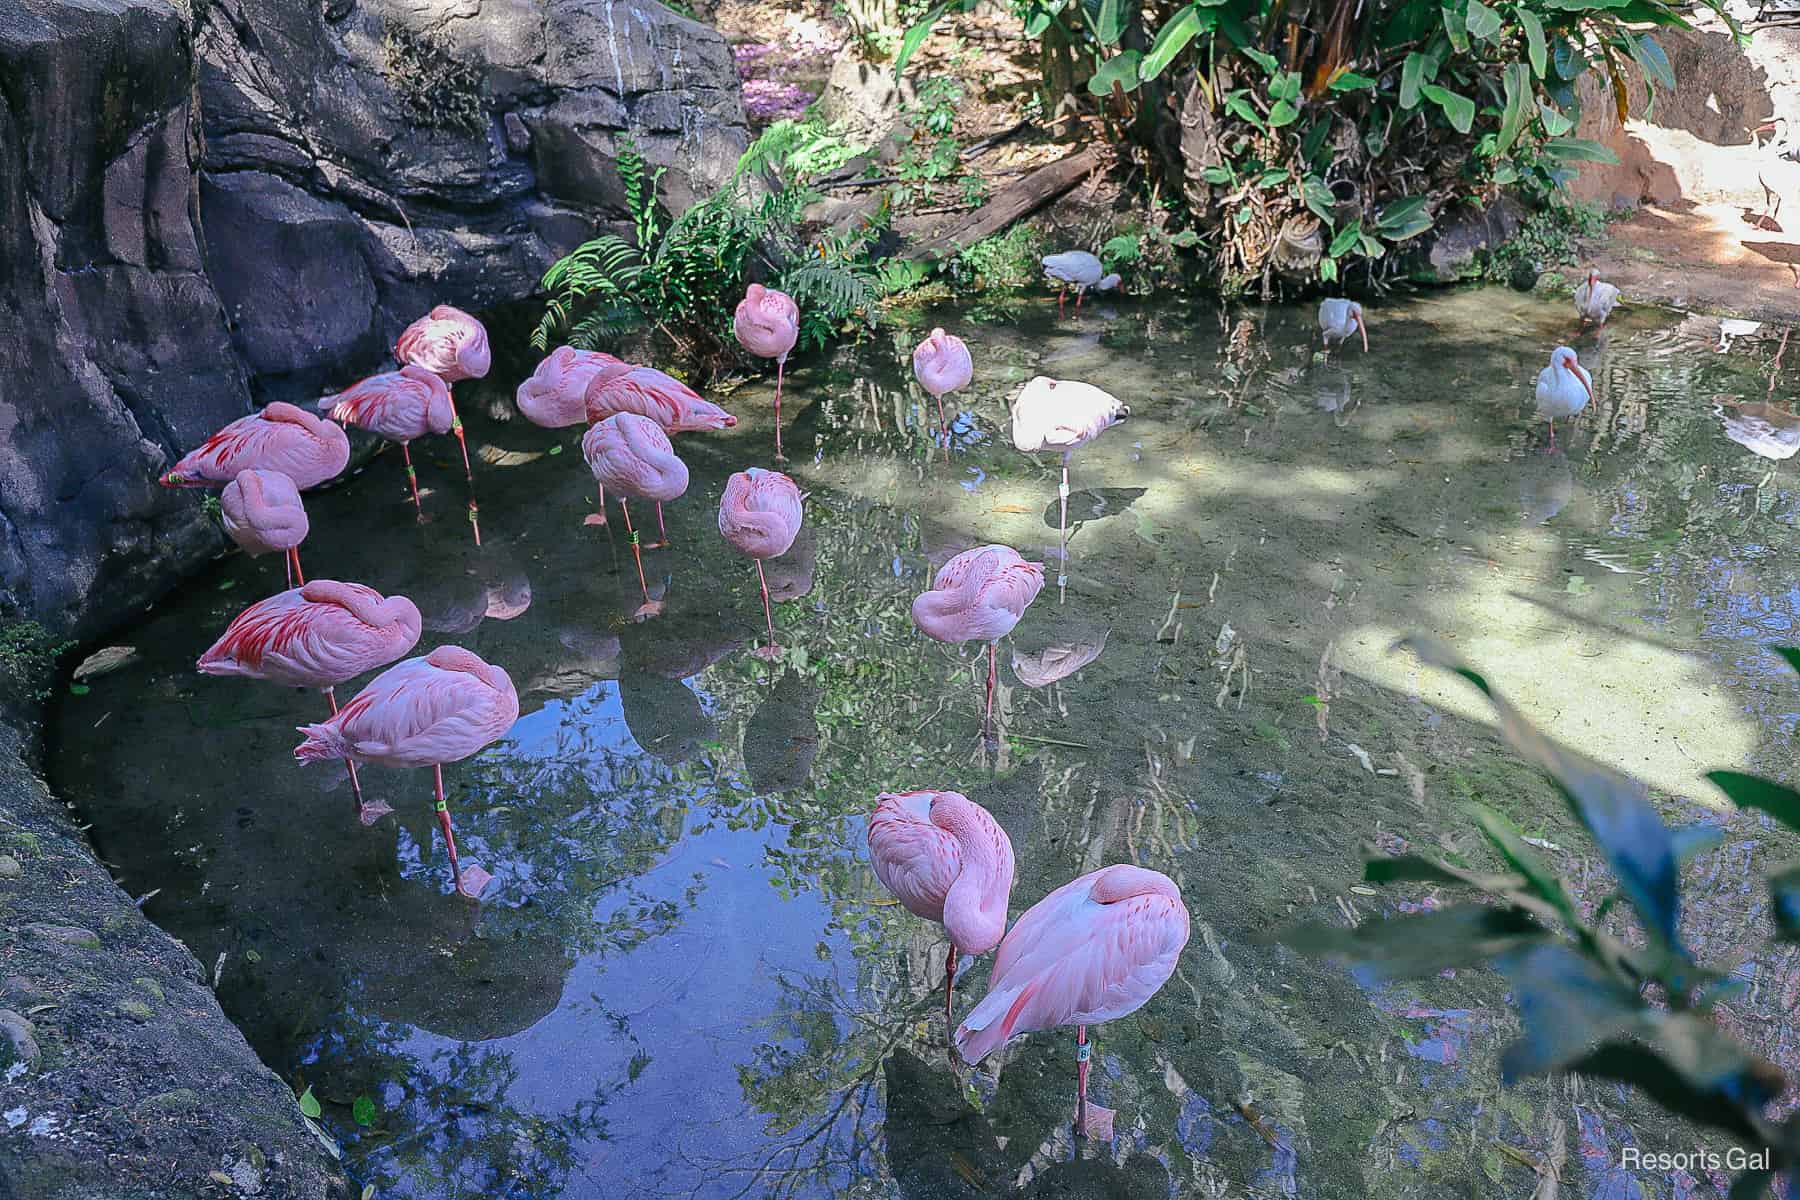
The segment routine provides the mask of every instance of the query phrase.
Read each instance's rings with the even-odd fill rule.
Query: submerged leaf
[[[1547,939],[1548,933],[1521,909],[1467,904],[1419,914],[1367,920],[1352,930],[1319,924],[1293,927],[1279,935],[1279,940],[1301,953],[1316,956],[1341,956],[1370,967],[1387,979],[1433,974],[1445,968],[1476,965]]]

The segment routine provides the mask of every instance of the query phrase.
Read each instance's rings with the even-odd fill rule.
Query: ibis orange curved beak
[[[1369,349],[1365,323],[1360,313],[1352,315],[1361,338],[1362,346],[1366,354]]]

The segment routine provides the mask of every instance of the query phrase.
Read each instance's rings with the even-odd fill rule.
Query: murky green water
[[[1711,1180],[1616,1167],[1620,1146],[1682,1151],[1696,1139],[1617,1089],[1537,1082],[1502,1090],[1495,1062],[1515,1025],[1500,982],[1482,971],[1379,989],[1260,940],[1281,922],[1393,911],[1421,898],[1356,890],[1363,844],[1483,856],[1458,804],[1475,797],[1507,810],[1595,903],[1610,885],[1560,804],[1499,747],[1473,697],[1385,650],[1399,632],[1437,633],[1567,742],[1651,780],[1671,817],[1709,816],[1703,769],[1745,763],[1787,777],[1800,690],[1760,645],[1794,638],[1795,470],[1731,439],[1716,399],[1766,400],[1756,346],[1713,355],[1705,326],[1639,312],[1579,346],[1598,399],[1559,454],[1544,454],[1529,387],[1552,347],[1573,337],[1567,309],[1497,291],[1372,309],[1372,350],[1309,364],[1310,311],[1099,306],[1058,325],[1051,305],[931,315],[977,348],[948,463],[923,430],[904,334],[799,366],[788,378],[794,473],[812,493],[801,543],[770,572],[787,659],[774,674],[750,653],[762,621],[753,571],[717,538],[715,510],[728,471],[769,460],[769,390],[759,382],[721,399],[743,419],[733,432],[678,438],[694,484],[667,512],[676,549],[648,556],[669,613],[639,627],[628,548],[581,524],[593,486],[573,443],[467,399],[486,547],[470,547],[449,443],[419,455],[432,524],[413,524],[397,454],[383,455],[349,486],[312,497],[308,570],[411,595],[427,616],[425,647],[456,640],[510,670],[524,714],[504,743],[446,772],[463,855],[497,877],[478,909],[453,896],[424,771],[363,776],[398,813],[362,829],[343,780],[292,764],[293,726],[323,714],[319,696],[193,674],[191,662],[238,610],[276,586],[279,563],[230,558],[121,638],[138,657],[60,704],[53,772],[125,887],[218,974],[221,999],[269,1063],[319,1096],[353,1173],[385,1196],[1232,1196],[1528,1196],[1536,1178],[1524,1161],[1562,1159],[1565,1196],[1709,1196]],[[880,789],[957,787],[993,810],[1018,851],[1015,915],[1073,874],[1123,860],[1165,870],[1183,886],[1195,933],[1176,976],[1141,1013],[1098,1031],[1096,1095],[1120,1111],[1110,1148],[1071,1142],[1072,1039],[1037,1034],[959,1080],[948,1068],[935,1001],[945,941],[886,899],[867,866],[863,818]],[[1048,587],[1003,651],[997,750],[978,742],[983,662],[917,636],[907,608],[943,557],[984,540],[1055,555],[1055,464],[1020,457],[1005,440],[1006,397],[1038,372],[1099,383],[1130,400],[1135,417],[1076,458],[1067,602]],[[1712,963],[1733,963],[1762,946],[1761,866],[1796,849],[1757,818],[1718,813],[1730,836],[1688,870],[1688,943]],[[1794,1063],[1795,962],[1781,950],[1740,969],[1756,986],[1725,1018],[1767,1055]],[[1105,643],[1090,666],[1043,687],[1044,660]],[[960,1013],[984,990],[985,958],[958,988]]]

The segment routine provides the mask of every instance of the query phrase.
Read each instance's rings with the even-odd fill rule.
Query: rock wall
[[[629,131],[650,161],[668,167],[663,193],[679,208],[725,179],[749,139],[735,69],[721,35],[647,0],[346,0],[301,4],[288,0],[214,0],[203,16],[199,42],[207,153],[201,204],[217,281],[260,399],[306,399],[341,380],[341,364],[377,361],[405,322],[445,299],[475,309],[529,295],[551,262],[594,233],[597,221],[622,214],[623,191],[613,160],[617,138]]]
[[[0,7],[0,262],[0,500],[0,623],[28,616],[56,632],[92,638],[144,606],[224,545],[193,494],[167,493],[153,483],[164,463],[225,422],[272,398],[305,402],[379,367],[403,324],[441,301],[477,310],[530,295],[552,261],[622,214],[623,190],[612,160],[618,138],[629,131],[651,161],[668,167],[662,193],[677,208],[727,176],[749,138],[731,55],[719,34],[647,0],[4,0]]]
[[[59,632],[92,635],[143,604],[221,543],[192,497],[178,497],[153,482],[169,454],[249,409],[248,382],[233,353],[225,314],[206,275],[194,165],[199,153],[189,24],[163,0],[12,0],[0,9],[0,529],[0,622],[26,615]]]

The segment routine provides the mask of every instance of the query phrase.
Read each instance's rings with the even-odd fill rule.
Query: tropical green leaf
[[[1111,95],[1115,83],[1126,92],[1135,91],[1139,85],[1138,65],[1141,56],[1138,50],[1126,50],[1102,63],[1087,83],[1090,94],[1098,96]]]
[[[1196,5],[1189,5],[1181,10],[1164,25],[1139,64],[1139,79],[1146,82],[1159,75],[1188,44],[1194,37],[1216,24],[1216,15],[1204,11]]]
[[[1338,279],[1338,269],[1336,260],[1330,257],[1323,257],[1319,264],[1320,278],[1322,282],[1332,282]]]
[[[1357,244],[1362,232],[1360,222],[1355,222],[1339,232],[1330,245],[1326,254],[1333,259],[1341,257]]]
[[[1571,928],[1579,927],[1581,922],[1560,880],[1529,844],[1525,842],[1519,830],[1499,812],[1478,803],[1471,803],[1468,807],[1470,814],[1489,841],[1514,870],[1523,876],[1530,891],[1553,907]]]
[[[926,12],[925,16],[905,31],[894,61],[894,73],[897,78],[911,59],[928,38],[936,25],[950,10],[958,4],[959,0],[945,0]]]
[[[1419,105],[1422,86],[1435,77],[1438,66],[1437,60],[1417,51],[1409,53],[1403,62],[1399,97],[1402,108],[1411,109]]]
[[[1278,100],[1271,108],[1268,119],[1268,125],[1272,128],[1279,128],[1291,124],[1299,118],[1299,111],[1293,104],[1286,100]]]
[[[1627,38],[1633,57],[1643,69],[1646,77],[1656,86],[1671,93],[1676,89],[1677,83],[1672,67],[1666,54],[1658,42],[1648,33],[1634,35],[1627,34]]]
[[[1315,161],[1323,148],[1331,130],[1332,122],[1329,115],[1314,122],[1302,139],[1300,156],[1303,163],[1316,165]]]
[[[1706,773],[1705,777],[1722,791],[1740,808],[1759,810],[1768,814],[1791,830],[1800,832],[1800,792],[1768,779],[1736,771],[1716,770]]]
[[[1467,0],[1468,8],[1464,23],[1468,33],[1477,39],[1485,41],[1493,39],[1501,30],[1503,23],[1500,14],[1479,0]]]
[[[308,1085],[298,1098],[298,1104],[304,1115],[310,1118],[316,1118],[320,1117],[322,1110],[320,1102],[313,1093],[312,1086]]]
[[[367,1094],[356,1096],[352,1106],[352,1113],[355,1121],[359,1126],[367,1128],[373,1125],[377,1112],[375,1103]]]
[[[1114,45],[1122,38],[1128,23],[1131,10],[1120,0],[1100,0],[1099,10],[1093,26],[1095,35],[1102,44],[1108,46]]]
[[[1226,98],[1225,105],[1227,110],[1261,130],[1266,130],[1267,127],[1262,117],[1249,102],[1245,94],[1241,91],[1229,94]]]
[[[1294,101],[1299,97],[1301,86],[1301,78],[1298,71],[1285,71],[1277,74],[1271,81],[1268,87],[1268,93],[1271,99]]]
[[[1562,136],[1574,127],[1574,122],[1559,110],[1539,101],[1538,112],[1546,134],[1552,138]]]
[[[1564,162],[1579,162],[1583,161],[1610,164],[1619,162],[1616,154],[1604,145],[1591,140],[1572,137],[1557,137],[1546,141],[1541,148],[1543,153]]]
[[[1512,146],[1523,129],[1532,104],[1531,79],[1527,64],[1515,62],[1507,65],[1502,72],[1504,103],[1502,120],[1494,150],[1496,155],[1504,155]]]
[[[1769,649],[1783,658],[1793,670],[1800,673],[1800,648],[1781,645],[1770,645]]]
[[[1366,920],[1352,930],[1326,925],[1304,925],[1281,931],[1279,941],[1306,955],[1322,957],[1342,957],[1366,965],[1386,979],[1431,975],[1446,968],[1472,966],[1544,942],[1550,934],[1521,909],[1495,907],[1484,904],[1461,904],[1418,914]]]
[[[1474,102],[1461,94],[1453,92],[1435,84],[1425,84],[1420,88],[1421,93],[1441,108],[1452,126],[1460,133],[1468,133],[1471,129],[1476,110]]]
[[[1525,33],[1530,64],[1534,75],[1540,79],[1544,77],[1548,68],[1546,39],[1542,22],[1535,12],[1521,4],[1514,11]]]
[[[1387,204],[1378,215],[1375,228],[1377,233],[1390,242],[1404,241],[1431,228],[1434,222],[1426,207],[1426,198],[1417,196],[1398,199]]]
[[[1272,55],[1251,46],[1243,46],[1241,52],[1262,67],[1264,71],[1273,76],[1279,69],[1278,60]]]
[[[1347,70],[1338,74],[1329,85],[1329,90],[1336,92],[1348,92],[1376,88],[1377,80],[1371,77]]]

